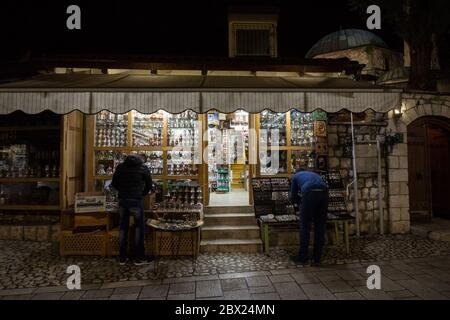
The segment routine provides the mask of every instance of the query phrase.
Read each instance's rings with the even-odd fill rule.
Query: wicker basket
[[[105,256],[106,252],[106,232],[92,233],[74,233],[71,231],[61,231],[60,246],[60,254],[64,256],[65,255],[98,255]]]

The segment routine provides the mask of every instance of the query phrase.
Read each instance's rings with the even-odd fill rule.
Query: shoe
[[[134,261],[134,265],[139,266],[143,265],[147,265],[151,263],[154,259],[152,258],[146,258],[142,259],[137,259]]]
[[[119,258],[119,265],[123,266],[124,265],[128,262],[128,258]]]

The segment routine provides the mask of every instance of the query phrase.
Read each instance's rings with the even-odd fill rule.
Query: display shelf
[[[286,143],[282,140],[279,146],[261,146],[259,143],[257,147],[258,153],[266,151],[270,152],[274,151],[285,152],[285,155],[279,157],[281,172],[276,173],[276,170],[265,169],[264,163],[258,161],[255,174],[256,177],[281,177],[285,176],[290,177],[299,166],[306,166],[308,169],[315,170],[319,163],[323,169],[323,161],[318,161],[317,156],[318,146],[322,155],[327,151],[326,126],[325,129],[324,138],[318,137],[315,128],[316,123],[319,118],[315,112],[311,113],[303,113],[296,110],[292,110],[283,114],[270,115],[266,111],[266,116],[262,113],[255,116],[257,136],[260,137],[261,128],[280,128],[285,125],[286,135]],[[304,164],[298,162],[299,154],[308,155],[308,161]],[[276,121],[274,125],[270,124],[270,121]],[[322,116],[319,121],[324,121]],[[284,119],[280,119],[283,115]]]
[[[77,111],[61,116],[48,111],[36,115],[32,115],[16,112],[0,117],[0,181],[1,186],[0,205],[0,210],[33,211],[57,211],[70,206],[73,202],[75,192],[79,191],[82,177],[82,137],[84,121],[82,113]]]
[[[127,127],[127,138],[126,145],[118,147],[96,146],[98,139],[96,135],[96,115],[88,116],[87,125],[87,140],[90,141],[86,157],[93,160],[88,162],[88,191],[101,191],[102,186],[95,182],[99,182],[113,179],[111,174],[98,175],[98,164],[103,163],[104,169],[109,173],[114,170],[106,170],[107,168],[114,169],[123,159],[126,155],[144,153],[147,157],[147,164],[151,172],[152,179],[160,180],[165,191],[169,181],[184,180],[201,180],[201,165],[194,164],[196,148],[200,153],[202,145],[174,146],[169,145],[171,134],[173,139],[183,137],[186,124],[189,124],[189,130],[197,129],[194,125],[197,119],[202,124],[202,117],[190,111],[175,116],[163,111],[148,115],[141,114],[135,111],[122,115],[122,121]],[[187,157],[190,163],[186,169],[185,159],[176,159],[171,157],[181,149],[182,153],[191,152]],[[103,155],[103,159],[97,158],[99,152],[113,152]],[[105,114],[103,118],[110,119],[111,115]],[[201,131],[194,134],[198,137],[202,136]],[[171,172],[181,173],[175,175]],[[201,130],[201,125],[197,127]],[[183,165],[179,162],[183,160]],[[146,134],[149,140],[145,138]]]

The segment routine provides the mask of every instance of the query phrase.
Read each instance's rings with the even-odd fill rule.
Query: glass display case
[[[198,174],[198,170],[197,165],[195,165],[194,151],[167,151],[167,176],[193,176]]]
[[[189,110],[182,113],[168,116],[168,146],[173,147],[177,146],[188,147],[192,147],[198,144],[199,135],[198,124],[198,118],[197,114]]]
[[[286,150],[269,150],[262,154],[261,160],[260,171],[261,176],[269,176],[283,174],[287,174],[288,172],[287,167],[288,169],[287,162],[287,156],[288,154]],[[279,162],[277,167],[276,162]],[[279,153],[277,155],[273,153]]]
[[[92,158],[93,167],[89,170],[92,174],[88,179],[89,191],[102,191],[106,193],[105,184],[110,181],[115,169],[119,163],[123,162],[128,154],[137,154],[143,157],[144,163],[149,169],[154,181],[158,181],[161,188],[160,194],[167,191],[169,180],[186,179],[188,178],[194,180],[198,179],[199,171],[196,158],[195,146],[200,146],[201,128],[198,124],[199,117],[195,112],[189,111],[174,115],[161,111],[150,114],[144,114],[134,111],[124,114],[118,115],[105,111],[88,118],[89,124],[88,138],[92,143],[87,156]]]
[[[151,114],[142,114],[136,111],[132,111],[132,145],[137,147],[144,146],[154,146],[161,147],[163,143],[163,135],[164,115],[164,111],[159,111],[155,113]]]
[[[296,110],[291,110],[290,113],[291,140],[291,146],[313,147],[315,142],[314,131],[314,122],[313,117],[311,113],[302,113]]]
[[[95,128],[96,126],[95,139],[95,145],[98,147],[122,147],[128,145],[127,137],[128,129],[128,118],[127,114],[116,114],[106,111],[102,111],[96,115],[96,119]]]
[[[260,113],[260,143],[264,144],[268,146],[276,145],[281,146],[286,146],[287,142],[286,117],[285,113],[276,113],[266,110]]]
[[[328,153],[326,131],[326,114],[318,112],[306,113],[291,109],[288,113],[275,113],[268,111],[262,112],[259,116],[259,128],[257,122],[257,128],[259,131],[259,138],[260,142],[259,149],[263,157],[260,160],[258,175],[263,176],[290,176],[300,167],[310,170],[322,170],[327,167],[327,155]],[[279,169],[272,168],[270,156],[274,152],[278,152]],[[278,129],[279,145],[274,144],[274,134],[269,132],[274,129]]]
[[[123,162],[127,155],[126,153],[121,151],[105,150],[99,150],[95,152],[95,159],[96,163],[95,170],[97,176],[112,176],[116,168],[119,163]]]
[[[316,156],[315,152],[313,150],[301,151],[297,150],[293,150],[292,152],[291,159],[291,172],[295,172],[297,169],[302,168],[312,170],[314,170],[315,166]]]

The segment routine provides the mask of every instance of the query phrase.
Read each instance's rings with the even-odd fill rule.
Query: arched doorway
[[[437,217],[450,219],[450,139],[450,120],[443,117],[421,117],[412,122],[408,126],[408,164],[410,210],[412,219],[419,214],[423,213],[427,214],[431,217]]]

